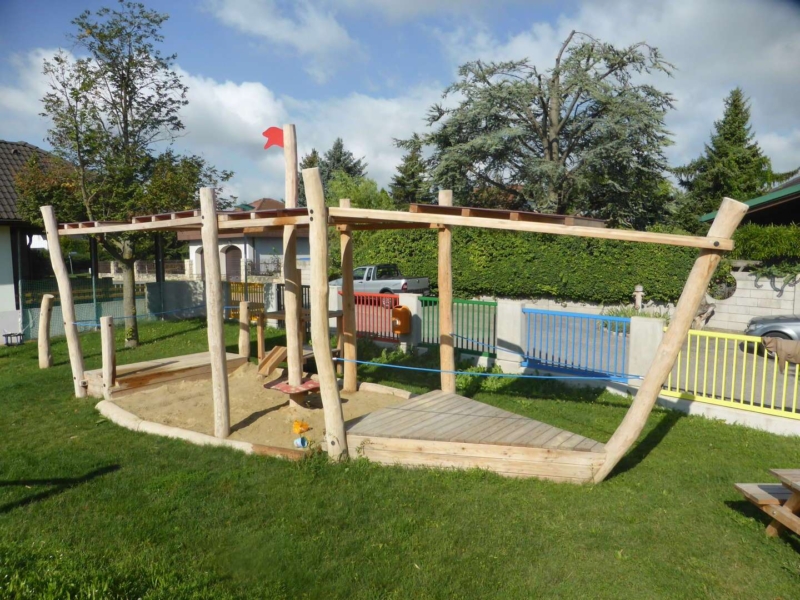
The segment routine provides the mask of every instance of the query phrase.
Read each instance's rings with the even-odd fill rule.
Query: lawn
[[[106,422],[93,408],[95,401],[73,399],[65,341],[54,340],[55,369],[39,371],[35,343],[0,351],[0,598],[577,598],[796,598],[800,593],[800,538],[765,538],[765,516],[742,501],[732,486],[737,481],[771,481],[769,467],[800,467],[800,441],[665,411],[654,410],[642,439],[604,484],[580,486],[504,478],[483,472],[452,472],[379,466],[360,460],[334,466],[319,458],[294,463],[135,433]],[[512,382],[505,387],[463,381],[474,398],[605,442],[629,406],[626,399],[591,390],[571,391],[552,383]],[[206,332],[201,321],[142,324],[142,347],[117,353],[120,363],[205,350]],[[363,370],[364,377],[421,391],[436,386],[436,378],[371,367]],[[100,367],[99,335],[81,335],[88,369]],[[237,331],[233,324],[226,328],[227,344],[235,352]],[[281,342],[280,332],[270,332],[272,344]]]

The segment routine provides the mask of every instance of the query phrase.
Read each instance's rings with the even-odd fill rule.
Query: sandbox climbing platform
[[[519,477],[535,477],[579,483],[591,481],[596,470],[605,460],[605,445],[589,438],[461,396],[437,390],[394,406],[381,409],[347,424],[347,442],[352,456],[364,456],[374,461],[386,464],[459,468],[484,468],[503,475]]]

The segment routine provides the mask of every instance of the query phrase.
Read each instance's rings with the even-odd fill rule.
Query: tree
[[[61,220],[127,220],[137,214],[185,209],[196,205],[197,187],[204,185],[216,186],[230,177],[232,173],[217,170],[197,156],[182,156],[163,146],[171,143],[184,128],[178,112],[186,103],[187,88],[172,68],[176,55],[164,56],[158,48],[163,40],[160,30],[168,16],[146,9],[143,4],[121,1],[118,9],[103,8],[94,13],[86,11],[72,21],[76,31],[70,38],[85,56],[75,59],[62,52],[44,63],[44,72],[49,78],[49,90],[43,98],[43,115],[52,121],[47,138],[55,154],[67,167],[32,163],[18,181],[27,218],[40,222],[39,206],[52,202]],[[97,237],[102,246],[123,268],[123,306],[126,315],[135,315],[135,284],[134,263],[144,244],[142,234]],[[135,317],[126,320],[126,346],[139,344]],[[70,198],[64,195],[65,185],[74,192]]]
[[[397,168],[397,174],[393,176],[390,186],[392,198],[398,204],[422,203],[428,204],[433,202],[434,196],[431,183],[427,174],[427,169],[422,157],[422,150],[419,136],[415,134],[412,139],[414,143],[410,148],[408,153],[403,156],[400,164]]]
[[[764,155],[754,137],[750,123],[750,108],[748,100],[741,89],[736,87],[725,100],[725,109],[722,119],[714,123],[714,130],[702,156],[685,165],[674,170],[681,186],[688,192],[680,208],[679,218],[683,226],[695,231],[700,227],[697,217],[717,209],[723,197],[730,197],[743,201],[757,197],[767,192],[774,185],[788,179],[796,170],[784,173],[777,173],[773,171],[770,159]]]
[[[351,177],[359,178],[365,177],[367,164],[364,162],[364,158],[356,159],[352,152],[345,149],[342,138],[337,138],[330,150],[320,157],[316,150],[312,149],[311,153],[303,157],[300,162],[300,169],[319,167],[324,190],[337,172],[342,172]],[[305,207],[306,201],[302,177],[300,177],[299,196],[299,204]]]
[[[337,206],[340,198],[350,198],[352,208],[374,209],[381,210],[395,210],[395,203],[385,189],[379,189],[377,184],[374,180],[364,177],[354,177],[341,170],[335,172],[326,189],[326,203],[332,206]]]
[[[560,213],[594,211],[586,191],[599,180],[614,194],[604,194],[604,199],[624,206],[644,177],[659,181],[667,165],[662,149],[670,143],[663,119],[673,104],[672,97],[641,81],[639,75],[654,72],[671,73],[672,66],[664,61],[658,50],[642,42],[621,49],[574,30],[561,45],[552,67],[544,71],[526,59],[503,62],[469,62],[459,68],[459,80],[447,88],[443,95],[458,98],[457,107],[432,106],[427,124],[435,129],[421,138],[434,149],[428,164],[436,184],[453,190],[460,203],[467,201],[474,190],[487,186],[496,187],[535,210]],[[630,210],[620,208],[618,219],[627,224]],[[413,138],[401,143],[410,149],[415,144]]]

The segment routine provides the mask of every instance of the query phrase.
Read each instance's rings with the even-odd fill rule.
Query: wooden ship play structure
[[[200,190],[200,210],[139,217],[128,223],[87,222],[58,225],[51,206],[42,209],[54,271],[58,280],[76,397],[85,397],[90,384],[108,397],[123,386],[155,385],[161,378],[198,376],[209,368],[213,392],[215,437],[225,439],[231,434],[227,373],[244,359],[239,355],[226,353],[223,335],[223,300],[217,239],[219,232],[257,232],[271,227],[283,229],[285,304],[287,378],[282,389],[295,402],[302,403],[305,394],[319,389],[325,418],[325,449],[332,459],[360,455],[381,463],[458,468],[485,468],[504,475],[544,478],[577,483],[602,481],[638,439],[682,345],[722,254],[734,248],[731,238],[748,207],[726,197],[706,238],[571,225],[562,218],[518,211],[486,211],[452,206],[452,192],[441,190],[437,206],[415,206],[409,212],[355,209],[342,199],[337,207],[326,207],[318,169],[303,170],[308,208],[297,207],[297,155],[294,126],[286,125],[282,132],[287,174],[284,210],[218,213],[213,189]],[[453,331],[452,228],[473,227],[694,247],[700,251],[686,282],[669,327],[625,417],[608,442],[603,443],[457,395]],[[58,236],[200,228],[204,247],[209,353],[168,359],[153,365],[134,364],[116,370],[111,332],[103,328],[103,368],[101,373],[85,373],[67,273],[59,247]],[[427,228],[438,231],[440,389],[368,414],[354,422],[344,422],[339,387],[350,393],[357,389],[356,316],[353,283],[353,230],[357,230]],[[299,273],[295,264],[297,228],[309,229],[311,270],[310,293],[311,336],[318,373],[317,381],[303,380]],[[342,345],[343,381],[338,381],[330,343],[328,296],[329,227],[335,227],[341,239],[342,285]],[[240,340],[240,354],[249,353],[249,331]],[[248,324],[240,313],[243,332]]]

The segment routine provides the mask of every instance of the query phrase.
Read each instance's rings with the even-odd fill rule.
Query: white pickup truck
[[[353,270],[354,292],[383,293],[413,293],[426,294],[429,290],[429,278],[413,278],[403,277],[396,264],[379,264],[359,267]],[[329,283],[334,286],[341,286],[342,280],[340,278]]]

